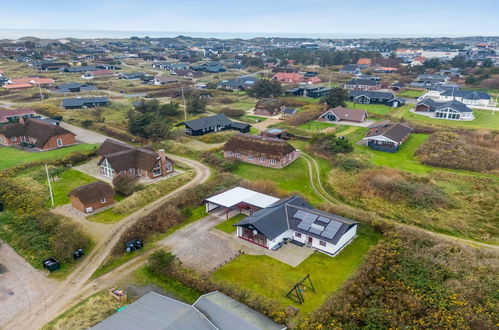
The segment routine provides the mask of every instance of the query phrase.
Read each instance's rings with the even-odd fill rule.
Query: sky
[[[310,0],[303,1],[283,0],[232,0],[228,1],[214,0],[99,0],[68,0],[26,0],[20,1],[0,0],[0,29],[20,29],[39,30],[50,29],[65,30],[67,36],[71,36],[71,30],[153,31],[204,32],[246,33],[255,36],[273,34],[277,36],[285,34],[344,35],[457,36],[484,35],[499,35],[499,0],[476,0],[472,1],[454,0]]]

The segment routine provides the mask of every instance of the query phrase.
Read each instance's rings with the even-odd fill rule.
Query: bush
[[[137,187],[139,179],[137,176],[126,173],[120,173],[114,177],[112,182],[114,187],[116,191],[126,196],[130,196],[135,190]]]
[[[206,163],[222,171],[223,172],[232,172],[235,170],[239,163],[237,160],[233,159],[226,159],[220,156],[217,156],[217,154],[213,152],[207,151],[208,152],[203,152],[201,155],[201,160]]]
[[[321,114],[321,110],[316,108],[317,109],[311,109],[302,111],[288,118],[284,121],[285,124],[293,126],[298,126],[313,120],[317,119]]]
[[[93,121],[91,120],[83,120],[81,123],[81,124],[84,128],[88,128],[92,126],[93,125]]]
[[[0,178],[0,201],[3,201],[6,209],[20,215],[32,215],[37,214],[42,207],[46,197],[48,196],[48,193],[44,186],[41,185],[32,179],[27,177],[19,177],[15,178]]]
[[[372,165],[367,161],[365,161],[354,158],[342,157],[338,157],[333,161],[333,165],[334,165],[347,172],[351,172],[360,171],[368,168]]]
[[[481,172],[495,170],[499,169],[499,153],[498,151],[474,145],[468,138],[449,132],[439,132],[431,135],[419,148],[415,154],[424,164],[434,166],[456,169],[460,169]]]
[[[238,134],[234,131],[221,131],[223,132],[218,132],[214,133],[206,134],[200,137],[199,140],[205,143],[210,144],[220,143],[228,141],[231,138],[236,134]]]
[[[237,118],[242,116],[246,113],[245,112],[244,110],[240,110],[228,108],[225,108],[220,111],[220,112],[228,117],[233,118]]]
[[[353,147],[352,143],[348,140],[344,138],[339,138],[334,134],[317,134],[311,139],[310,149],[314,152],[321,155],[328,157],[335,154],[345,153],[349,153],[353,151]]]
[[[147,266],[148,270],[157,275],[163,274],[169,270],[172,266],[175,261],[176,257],[170,252],[164,250],[160,250],[155,252],[148,258],[148,262]]]

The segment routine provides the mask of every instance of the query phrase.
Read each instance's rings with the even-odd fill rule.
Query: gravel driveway
[[[95,132],[73,125],[69,124],[65,122],[60,122],[60,126],[76,134],[76,140],[82,142],[92,144],[98,144],[102,143],[107,139],[113,139],[102,134]]]
[[[4,327],[7,321],[17,316],[18,318],[27,313],[36,306],[44,304],[47,296],[49,296],[56,284],[54,280],[48,279],[43,271],[35,269],[20,256],[6,243],[0,243],[0,328]]]

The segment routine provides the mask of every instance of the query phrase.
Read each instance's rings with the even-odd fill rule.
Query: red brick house
[[[50,123],[39,119],[31,118],[22,123],[7,124],[0,127],[0,144],[6,146],[18,145],[23,143],[32,144],[34,148],[43,151],[49,150],[76,144],[75,134],[63,128],[56,124]]]
[[[335,122],[339,121],[364,122],[368,117],[368,112],[365,110],[344,108],[340,106],[328,110],[320,116],[318,120],[320,121]]]
[[[294,73],[290,72],[291,73],[283,72],[277,72],[272,78],[272,80],[281,82],[282,83],[293,84],[297,84],[301,82],[303,82],[303,76],[298,73]]]
[[[0,110],[0,125],[2,124],[13,123],[22,123],[29,118],[33,117],[37,114],[35,110],[30,108],[21,108],[19,109]]]
[[[69,193],[70,200],[72,207],[82,212],[87,213],[91,213],[108,206],[114,204],[114,196],[115,194],[113,188],[109,185],[100,181],[99,181],[78,187],[73,190]]]
[[[267,167],[278,168],[283,168],[295,160],[300,156],[300,152],[287,142],[284,140],[257,135],[243,134],[239,134],[232,137],[223,147],[225,158],[234,159],[244,162]]]
[[[120,173],[127,173],[141,177],[152,179],[166,176],[174,172],[173,161],[167,157],[163,149],[158,150],[158,152],[153,151],[151,147],[134,147],[118,141],[107,139],[96,152],[101,157],[97,165],[100,166],[100,173],[106,177],[111,178]]]
[[[266,98],[267,99],[262,99],[258,101],[255,107],[254,112],[255,115],[266,116],[274,116],[278,114],[283,111],[286,107],[284,103],[278,99]]]

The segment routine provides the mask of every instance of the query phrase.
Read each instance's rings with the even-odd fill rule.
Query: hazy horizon
[[[67,32],[60,37],[68,37],[69,32],[80,31],[154,33],[183,33],[192,35],[221,34],[260,36],[312,35],[325,36],[405,36],[409,37],[426,36],[432,37],[447,36],[486,36],[499,35],[499,23],[496,16],[499,11],[499,0],[475,0],[472,7],[461,1],[407,0],[396,3],[386,0],[349,0],[348,2],[336,0],[310,0],[306,2],[273,1],[255,0],[251,2],[234,0],[229,2],[220,0],[205,1],[197,0],[185,0],[181,2],[144,0],[139,2],[128,0],[89,0],[84,3],[75,3],[59,0],[41,3],[34,0],[27,0],[22,2],[6,2],[2,4],[2,19],[0,23],[0,30],[11,31],[18,29],[33,30],[40,34],[44,31],[56,31]]]

